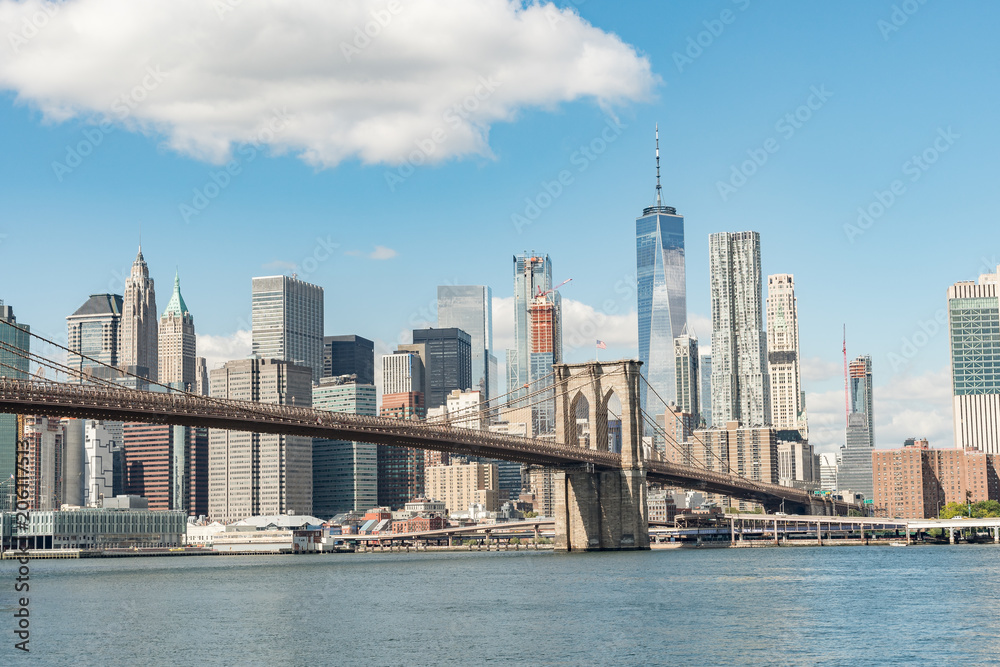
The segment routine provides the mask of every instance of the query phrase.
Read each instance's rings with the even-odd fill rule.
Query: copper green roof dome
[[[174,290],[164,312],[164,315],[173,314],[180,316],[184,313],[189,312],[180,291],[179,278],[179,274],[175,273]]]

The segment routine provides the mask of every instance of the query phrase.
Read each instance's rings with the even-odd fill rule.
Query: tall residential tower
[[[766,338],[763,330],[760,237],[758,232],[712,233],[709,238],[712,327],[712,424],[722,427],[732,420],[748,427],[768,426],[771,420],[770,389],[766,355]]]
[[[777,274],[768,276],[768,290],[766,303],[767,325],[767,348],[768,368],[771,385],[771,418],[773,427],[780,431],[797,430],[803,439],[808,438],[804,396],[801,385],[799,342],[796,299],[794,289],[794,277],[790,274]]]

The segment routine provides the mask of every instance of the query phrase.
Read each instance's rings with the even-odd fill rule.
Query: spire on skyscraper
[[[189,311],[188,310],[180,291],[179,276],[179,272],[175,272],[174,288],[171,298],[168,303],[163,315],[165,316],[171,313],[180,316]]]
[[[662,206],[661,195],[660,172],[660,159],[658,141],[658,122],[655,127],[656,163],[656,206]]]

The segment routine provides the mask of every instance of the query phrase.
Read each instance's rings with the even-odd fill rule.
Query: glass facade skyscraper
[[[964,281],[951,286],[948,291],[948,306],[955,447],[974,447],[987,453],[1000,454],[1000,266],[995,274],[980,275],[979,284]]]
[[[557,291],[552,291],[552,262],[548,255],[528,252],[513,256],[514,290],[514,326],[515,348],[507,351],[507,380],[508,402],[523,395],[528,391],[524,386],[552,372],[551,364],[562,362],[562,320],[561,297]],[[536,357],[534,361],[535,374],[532,370],[532,355],[535,351],[532,346],[532,307],[539,293],[544,294],[543,300],[553,306],[551,313],[556,334],[551,344],[550,358],[546,360]]]
[[[67,318],[68,349],[79,354],[69,354],[67,364],[77,370],[83,372],[93,372],[101,366],[97,362],[113,366],[120,365],[121,325],[124,298],[120,295],[108,294],[94,294],[80,308]],[[84,359],[82,355],[94,360]],[[76,377],[70,381],[78,381]]]
[[[480,391],[486,400],[497,396],[497,360],[493,353],[492,300],[492,289],[486,286],[446,285],[437,287],[438,326],[442,328],[458,328],[468,333],[471,338],[472,356],[472,383],[470,388]]]
[[[339,336],[325,336],[323,344],[323,377],[337,377],[347,375],[355,375],[358,384],[365,384],[374,385],[375,380],[374,371],[374,342],[358,335],[343,335]]]
[[[657,125],[656,132],[656,205],[644,209],[642,215],[636,219],[636,245],[638,336],[639,357],[643,365],[641,369],[649,385],[659,397],[651,396],[645,382],[640,385],[640,401],[642,409],[652,418],[666,413],[668,406],[677,400],[674,339],[686,332],[686,275],[683,216],[678,215],[675,208],[662,205],[660,178],[660,162]]]
[[[312,452],[313,464],[313,514],[321,518],[330,518],[339,513],[353,511],[363,511],[378,505],[377,491],[378,445],[338,440],[314,439]],[[356,382],[351,376],[325,377],[313,387],[313,408],[333,412],[370,416],[377,414],[375,385]]]
[[[454,390],[464,391],[470,388],[472,378],[471,347],[471,336],[460,329],[452,327],[437,329],[413,329],[413,345],[424,345],[425,353],[425,376],[426,388],[425,405],[427,409],[439,407],[446,404],[448,395]]]
[[[871,357],[867,355],[856,357],[849,365],[849,390],[851,414],[864,414],[866,418],[867,447],[871,448],[875,447],[873,406],[872,365]]]
[[[300,280],[294,276],[256,277],[252,279],[252,353],[260,359],[278,359],[309,367],[313,370],[313,382],[318,381],[323,375],[324,313],[323,288]]]
[[[647,388],[642,384],[640,398],[644,410],[652,416],[663,413],[665,406],[676,400],[674,353],[674,339],[686,331],[686,286],[684,236],[684,220],[672,206],[647,207],[636,221],[637,299],[639,357],[643,364],[641,369],[649,384],[663,400],[647,396]]]

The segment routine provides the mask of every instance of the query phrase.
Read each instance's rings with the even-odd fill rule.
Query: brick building
[[[959,449],[930,449],[926,440],[910,439],[903,448],[888,450],[873,450],[874,506],[894,518],[930,518],[938,516],[941,507],[950,502],[963,503],[974,503],[987,500],[1000,500],[1000,455],[988,454],[973,448]]]

